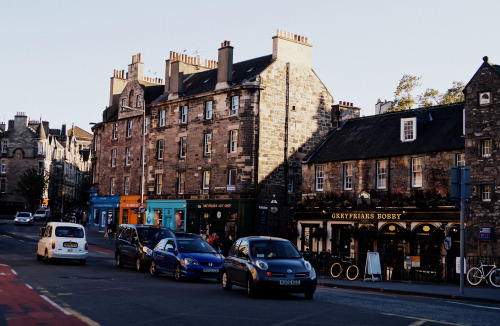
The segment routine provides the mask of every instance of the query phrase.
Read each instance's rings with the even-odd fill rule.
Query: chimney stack
[[[311,67],[312,61],[312,45],[308,43],[308,38],[306,37],[291,33],[281,30],[277,30],[277,35],[273,37],[273,48],[272,59],[287,62],[307,67]]]
[[[216,90],[230,87],[232,82],[233,66],[233,50],[234,48],[230,45],[230,41],[224,41],[218,51],[218,65]]]
[[[139,53],[137,54],[132,56],[132,62],[128,67],[128,79],[132,81],[135,80],[143,80],[143,68],[144,64],[141,60],[141,54]]]

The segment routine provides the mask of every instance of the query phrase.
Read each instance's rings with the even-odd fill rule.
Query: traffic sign
[[[144,213],[145,211],[145,207],[144,206],[140,206],[138,209],[139,214],[140,213]]]

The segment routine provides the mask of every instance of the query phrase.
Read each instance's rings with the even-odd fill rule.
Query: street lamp
[[[145,143],[146,128],[145,119],[145,102],[144,100],[142,108],[134,108],[127,106],[122,106],[122,110],[126,109],[127,110],[142,111],[143,117],[142,139],[141,172],[141,176],[140,199],[140,205],[139,209],[140,217],[139,224],[142,224],[144,219],[144,190],[145,184],[144,186],[145,180],[145,150],[146,152]]]

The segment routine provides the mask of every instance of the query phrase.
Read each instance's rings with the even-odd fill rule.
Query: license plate
[[[280,280],[279,283],[281,285],[300,285],[300,280]]]
[[[203,272],[208,273],[218,273],[219,271],[218,269],[214,269],[207,268],[203,269]]]
[[[67,249],[67,252],[73,252],[73,249]]]
[[[71,248],[75,248],[79,246],[77,245],[79,244],[70,242],[65,242],[64,244],[63,242],[63,247]]]

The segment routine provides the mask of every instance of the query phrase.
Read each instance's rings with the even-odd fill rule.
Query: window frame
[[[111,167],[116,167],[117,154],[117,150],[116,148],[111,150]]]
[[[315,168],[315,191],[324,191],[324,165],[316,165]]]
[[[188,118],[189,106],[187,105],[182,105],[180,109],[180,124],[187,124],[188,122]]]
[[[421,188],[423,185],[423,161],[422,157],[412,157],[411,160],[411,187],[414,188]]]
[[[234,129],[229,131],[229,141],[228,152],[231,153],[237,153],[238,141],[238,129]]]
[[[376,189],[387,189],[387,172],[388,174],[387,167],[387,161],[385,160],[378,160],[376,163]]]
[[[343,190],[353,190],[354,178],[354,163],[350,162],[347,162],[342,164],[343,186]]]
[[[133,121],[134,120],[130,119],[128,121],[127,119],[126,126],[126,138],[130,138],[132,137],[133,125]]]
[[[211,155],[212,141],[212,133],[205,133],[204,136],[203,155],[205,156],[209,156]]]
[[[492,93],[490,92],[480,92],[478,95],[479,106],[484,106],[492,104]]]
[[[213,101],[206,101],[205,104],[205,109],[204,116],[205,120],[212,120],[213,118]]]
[[[491,138],[487,138],[485,139],[481,139],[480,142],[480,156],[486,158],[490,158],[492,155],[493,146],[493,142]]]
[[[185,172],[183,171],[177,173],[177,194],[179,194],[180,195],[185,193]]]
[[[164,109],[160,110],[159,109],[158,117],[159,115],[158,122],[158,127],[165,127],[166,125],[166,110]]]
[[[162,188],[163,174],[161,173],[156,173],[155,176],[155,195],[161,195],[162,193]]]
[[[131,151],[129,147],[126,147],[125,150],[125,166],[130,166],[130,161]]]
[[[230,115],[237,115],[239,112],[239,96],[237,95],[235,96],[231,96],[230,111]]]
[[[7,173],[7,169],[8,163],[6,159],[2,159],[1,161],[0,159],[0,172],[1,174],[5,174]]]
[[[124,195],[129,195],[130,193],[130,177],[128,176],[124,176],[123,191]]]
[[[237,169],[235,168],[229,168],[228,171],[227,185],[230,186],[235,186],[236,184],[237,173]]]
[[[113,196],[115,195],[115,179],[116,178],[112,177],[110,179],[110,195]]]
[[[480,191],[481,201],[484,202],[491,202],[492,200],[492,188],[493,188],[491,184],[481,184],[480,187]]]
[[[156,156],[157,160],[163,160],[164,158],[164,140],[162,139],[158,139],[157,142],[157,147]]]
[[[401,134],[400,134],[402,143],[403,142],[411,142],[416,140],[417,138],[417,122],[416,117],[411,117],[413,118],[402,118],[401,121],[401,131],[400,129]],[[410,123],[411,121],[411,129],[406,127],[410,126],[406,123]]]
[[[460,166],[465,166],[465,153],[457,153],[455,156],[455,165]]]
[[[185,136],[181,136],[179,142],[179,158],[186,158],[187,146],[187,137]]]
[[[113,124],[112,135],[112,139],[115,140],[118,138],[118,123],[116,122],[114,123]]]
[[[1,146],[0,151],[3,154],[8,153],[8,140],[6,139],[2,139],[0,146]]]
[[[203,170],[202,177],[202,189],[204,194],[205,194],[209,193],[210,185],[210,170]]]

